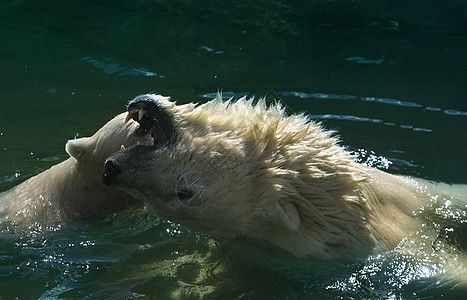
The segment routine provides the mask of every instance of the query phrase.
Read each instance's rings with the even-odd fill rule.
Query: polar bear
[[[145,203],[146,210],[156,215],[215,236],[236,238],[240,237],[268,242],[299,257],[310,257],[324,260],[360,257],[395,247],[403,238],[424,226],[424,215],[435,209],[436,203],[450,202],[465,210],[466,185],[452,186],[440,183],[433,183],[420,179],[393,175],[356,163],[354,158],[340,145],[333,132],[326,130],[303,114],[287,116],[280,104],[267,106],[264,100],[243,99],[223,101],[221,95],[206,104],[177,105],[167,97],[151,94],[137,96],[128,106],[129,117],[139,121],[142,127],[154,136],[154,145],[138,145],[111,155],[106,162],[103,182],[127,192]]]
[[[141,130],[137,122],[132,121],[125,124],[125,113],[122,113],[111,120],[92,136],[67,141],[66,148],[70,158],[27,180],[7,191],[0,194],[0,222],[5,221],[28,225],[34,224],[52,226],[68,220],[88,219],[114,212],[130,205],[140,205],[140,201],[136,200],[123,191],[112,189],[102,183],[101,177],[104,169],[104,163],[109,155],[119,150],[122,145],[131,146],[138,144],[152,144],[153,140],[148,133]]]

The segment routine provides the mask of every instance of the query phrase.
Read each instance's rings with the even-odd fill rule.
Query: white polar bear
[[[66,150],[71,157],[43,172],[0,194],[0,222],[8,221],[20,224],[56,225],[67,220],[87,219],[105,215],[131,205],[140,205],[140,201],[136,200],[124,192],[112,189],[103,184],[101,179],[104,168],[104,162],[110,154],[120,150],[122,145],[131,146],[138,144],[153,144],[153,139],[145,132],[141,131],[137,122],[132,121],[125,124],[125,113],[122,113],[111,120],[100,129],[93,136],[71,140],[66,144]]]
[[[253,105],[253,100],[223,101],[220,96],[205,104],[177,105],[166,97],[150,94],[137,97],[129,105],[129,116],[139,121],[144,129],[152,132],[155,144],[135,146],[111,155],[107,161],[104,176],[104,183],[120,188],[144,202],[149,212],[194,229],[220,237],[251,238],[272,244],[297,256],[321,259],[333,259],[366,256],[379,250],[391,249],[408,236],[430,223],[424,218],[448,201],[465,215],[467,191],[466,185],[435,184],[421,179],[393,175],[356,163],[353,157],[340,146],[333,134],[303,115],[286,116],[283,109],[279,104],[268,107],[263,99]]]

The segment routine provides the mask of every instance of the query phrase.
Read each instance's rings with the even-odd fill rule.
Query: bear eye
[[[182,201],[186,201],[192,198],[193,196],[193,192],[188,190],[181,190],[176,193],[177,198]]]

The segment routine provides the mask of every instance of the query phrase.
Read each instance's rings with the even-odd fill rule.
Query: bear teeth
[[[138,120],[142,120],[142,119],[147,112],[148,111],[146,111],[142,109],[141,108],[138,112]]]
[[[128,113],[125,120],[125,124],[129,122],[128,121],[134,118],[136,116],[134,114],[130,113]]]
[[[138,112],[138,120],[141,121],[143,117],[147,114],[147,111],[142,109],[139,109]],[[128,113],[125,119],[125,125],[129,120],[134,119],[135,119],[136,115],[135,113]]]

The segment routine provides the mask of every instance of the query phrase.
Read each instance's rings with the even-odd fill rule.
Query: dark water
[[[254,95],[283,100],[290,113],[305,112],[340,134],[344,143],[375,164],[392,172],[452,183],[467,183],[467,14],[467,1],[350,1],[346,0],[296,1],[149,1],[76,1],[2,0],[0,6],[0,191],[5,190],[65,159],[64,143],[73,137],[90,135],[117,113],[124,111],[128,100],[141,93],[154,92],[171,96],[180,103],[206,101],[214,92],[223,91],[225,96]],[[362,299],[460,298],[466,289],[438,282],[422,263],[404,259],[392,252],[366,260],[323,267],[300,263],[300,267],[281,264],[264,258],[256,259],[252,249],[244,245],[222,246],[204,236],[136,211],[129,211],[92,224],[71,224],[46,232],[2,226],[0,240],[0,298],[13,299],[138,298],[197,298],[201,295],[231,299]],[[448,237],[465,249],[467,232],[461,221]]]

